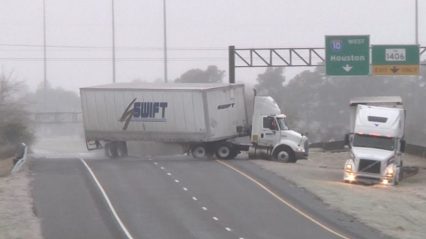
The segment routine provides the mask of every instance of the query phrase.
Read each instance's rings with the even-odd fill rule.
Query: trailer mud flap
[[[100,149],[103,148],[100,142],[96,140],[87,140],[86,143],[86,147],[89,151],[94,150]]]

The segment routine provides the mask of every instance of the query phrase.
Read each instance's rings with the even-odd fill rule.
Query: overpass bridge
[[[33,123],[40,124],[62,124],[77,123],[81,123],[82,121],[82,113],[80,112],[33,112],[29,114],[30,121]]]

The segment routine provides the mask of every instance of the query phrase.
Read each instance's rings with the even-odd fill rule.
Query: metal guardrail
[[[343,150],[344,148],[344,141],[333,141],[331,142],[322,142],[314,143],[310,144],[310,147],[315,148],[322,148],[325,150]],[[412,144],[407,144],[406,147],[406,153],[417,156],[426,158],[426,147]]]
[[[27,160],[28,148],[25,144],[25,146],[23,156],[19,159],[12,169],[11,173],[14,174],[18,172],[22,167],[26,161]]]

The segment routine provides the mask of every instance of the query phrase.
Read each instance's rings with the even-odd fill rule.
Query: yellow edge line
[[[350,239],[350,238],[343,235],[334,230],[318,221],[311,216],[299,209],[298,208],[275,193],[267,187],[252,177],[243,172],[229,164],[225,162],[220,160],[215,160],[219,163],[233,170],[251,181],[257,185],[270,194],[278,200],[296,212],[317,225],[331,233],[341,238],[346,239]]]

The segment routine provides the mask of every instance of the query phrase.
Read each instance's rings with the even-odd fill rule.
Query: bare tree
[[[0,154],[9,154],[19,143],[23,142],[30,144],[33,140],[33,136],[29,129],[29,122],[22,99],[22,95],[24,92],[25,85],[20,81],[15,79],[13,72],[6,74],[3,71],[0,75]]]

